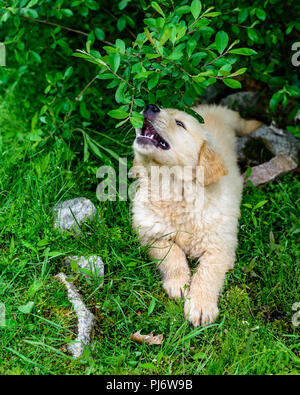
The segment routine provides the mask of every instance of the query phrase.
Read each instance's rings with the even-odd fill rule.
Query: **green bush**
[[[96,129],[99,124],[111,127],[121,126],[130,120],[132,126],[139,127],[142,123],[140,112],[146,103],[152,102],[167,107],[186,108],[201,100],[205,94],[205,89],[218,81],[233,89],[239,89],[253,81],[258,81],[269,99],[270,117],[287,112],[289,124],[299,108],[300,86],[297,68],[291,64],[292,44],[299,37],[300,23],[295,19],[300,10],[300,4],[278,0],[257,0],[250,3],[245,0],[165,1],[126,0],[111,2],[104,0],[100,4],[93,0],[14,0],[3,4],[1,11],[0,40],[6,44],[8,57],[7,61],[8,67],[0,69],[0,86],[5,87],[12,82],[21,89],[23,106],[29,106],[32,114],[31,131],[28,137],[37,144],[44,144],[56,135],[68,142],[75,130],[83,133],[87,160],[89,150],[106,162],[113,153],[87,134],[87,128]],[[31,105],[28,97],[35,95],[35,106]],[[107,121],[107,114],[115,120]]]

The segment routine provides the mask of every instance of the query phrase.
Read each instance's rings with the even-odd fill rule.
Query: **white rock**
[[[68,349],[71,354],[76,358],[80,357],[83,352],[85,347],[90,343],[91,337],[91,331],[92,331],[95,319],[94,315],[89,311],[83,302],[81,297],[75,286],[71,282],[67,281],[67,277],[64,273],[60,273],[54,277],[62,282],[65,286],[67,290],[68,298],[72,305],[76,313],[78,322],[77,321],[78,334],[76,340],[76,342],[68,345]]]
[[[72,261],[76,262],[77,265],[79,269],[81,268],[89,270],[92,274],[92,276],[95,276],[99,278],[104,276],[104,264],[102,260],[99,256],[94,255],[87,258],[83,256],[77,257],[79,256],[74,256],[66,257],[65,261],[69,266],[71,262]],[[92,277],[87,274],[82,272],[82,274],[86,277]]]
[[[73,230],[78,231],[78,229],[83,222],[88,219],[93,220],[96,214],[96,209],[94,205],[90,200],[83,197],[72,199],[58,204],[53,210],[54,216],[54,227],[63,230]]]

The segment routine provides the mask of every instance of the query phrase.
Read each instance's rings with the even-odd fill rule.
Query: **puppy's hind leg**
[[[190,271],[185,254],[181,248],[176,243],[171,240],[165,240],[161,239],[152,244],[148,252],[151,257],[157,260],[157,266],[162,275],[163,287],[171,298],[183,297],[186,293],[190,280]]]

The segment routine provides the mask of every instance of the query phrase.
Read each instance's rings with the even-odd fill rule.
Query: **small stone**
[[[262,185],[274,180],[278,177],[282,176],[296,169],[297,168],[297,164],[292,158],[287,155],[278,155],[273,158],[269,161],[260,165],[253,167],[250,177],[246,179],[245,173],[243,175],[246,181],[250,180],[254,186]]]
[[[93,220],[96,214],[96,209],[94,205],[90,200],[83,197],[72,199],[58,204],[53,210],[54,214],[54,227],[63,230],[75,230],[77,233],[79,227],[82,223],[88,219]]]
[[[91,275],[88,274],[84,272],[80,272],[86,277],[95,277],[99,278],[104,276],[104,264],[102,260],[99,256],[94,255],[87,258],[83,256],[78,257],[78,256],[65,257],[65,263],[69,265],[70,265],[72,261],[75,262],[79,269],[85,269],[91,272]]]
[[[91,332],[93,328],[95,319],[94,315],[88,310],[83,301],[79,293],[74,284],[68,281],[67,277],[64,273],[60,273],[54,277],[62,282],[66,286],[68,298],[72,305],[76,313],[78,322],[77,321],[78,334],[75,342],[68,345],[68,351],[72,354],[74,358],[79,358],[82,354],[84,350],[85,346],[89,345],[91,338]]]

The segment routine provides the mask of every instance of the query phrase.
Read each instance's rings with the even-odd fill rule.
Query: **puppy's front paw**
[[[214,322],[219,312],[218,307],[216,302],[205,301],[205,299],[196,297],[197,296],[188,295],[185,303],[184,310],[186,319],[188,319],[196,328],[200,325],[206,325],[210,324]]]
[[[188,287],[190,279],[188,276],[181,276],[183,277],[179,277],[168,279],[163,281],[163,287],[171,298],[180,298],[185,297],[188,291]]]

